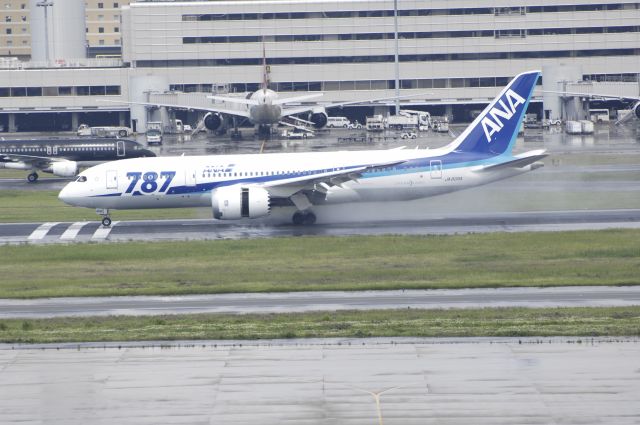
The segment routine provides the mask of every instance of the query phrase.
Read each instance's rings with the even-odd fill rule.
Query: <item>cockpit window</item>
[[[85,176],[79,176],[76,180],[76,182],[85,182],[87,181],[87,177]]]

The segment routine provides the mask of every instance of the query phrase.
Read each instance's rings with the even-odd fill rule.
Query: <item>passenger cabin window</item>
[[[76,182],[85,182],[87,181],[87,177],[85,176],[79,176],[76,180]]]

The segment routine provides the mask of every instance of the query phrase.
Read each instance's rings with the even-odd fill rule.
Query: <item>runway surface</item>
[[[607,307],[640,305],[640,286],[623,287],[566,287],[544,288],[492,288],[484,289],[382,291],[262,293],[177,296],[77,297],[24,300],[0,299],[0,318],[22,318],[81,317],[119,315],[154,315],[210,313],[230,313],[234,314],[385,309],[446,309],[504,307]]]
[[[640,209],[622,210],[596,210],[484,213],[462,214],[426,214],[422,220],[389,221],[381,222],[371,221],[319,224],[311,226],[298,226],[264,222],[224,222],[211,220],[163,220],[141,221],[114,221],[111,227],[105,228],[97,222],[80,222],[16,223],[0,224],[0,243],[57,243],[80,242],[186,240],[239,239],[296,236],[331,236],[396,234],[408,235],[450,234],[489,232],[551,231],[604,229],[609,228],[640,228]]]
[[[206,341],[154,344],[85,348],[87,344],[75,344],[69,349],[0,346],[0,417],[3,424],[36,424],[65,425],[104,424],[345,425],[415,425],[436,424],[459,425],[638,424],[640,420],[640,342],[636,339],[497,339],[422,339],[308,340],[248,342]]]

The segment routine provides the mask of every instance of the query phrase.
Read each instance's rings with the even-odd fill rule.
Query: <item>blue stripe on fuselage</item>
[[[453,151],[440,156],[411,159],[394,166],[389,170],[381,171],[370,171],[363,173],[362,179],[400,175],[418,172],[428,172],[431,168],[431,161],[441,161],[443,169],[452,169],[483,165],[490,165],[510,160],[502,156],[491,156],[470,152],[459,152]],[[167,190],[166,195],[177,195],[207,192],[220,187],[242,184],[257,184],[300,177],[301,173],[284,174],[234,179],[201,183],[191,186],[182,185],[172,187]],[[302,173],[310,176],[327,173],[328,168],[315,170],[310,170]],[[339,167],[345,171],[360,168],[366,164],[343,167]],[[120,196],[125,194],[119,194],[100,195],[96,196]],[[154,196],[156,192],[147,194]]]

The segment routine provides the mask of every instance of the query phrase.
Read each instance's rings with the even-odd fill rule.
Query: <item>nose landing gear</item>
[[[112,221],[109,216],[109,210],[107,209],[101,209],[99,208],[95,210],[97,214],[102,216],[102,218],[101,222],[104,227],[110,227]]]
[[[316,216],[313,212],[308,210],[302,211],[296,211],[292,217],[292,221],[294,225],[311,225],[315,224],[316,220]]]

